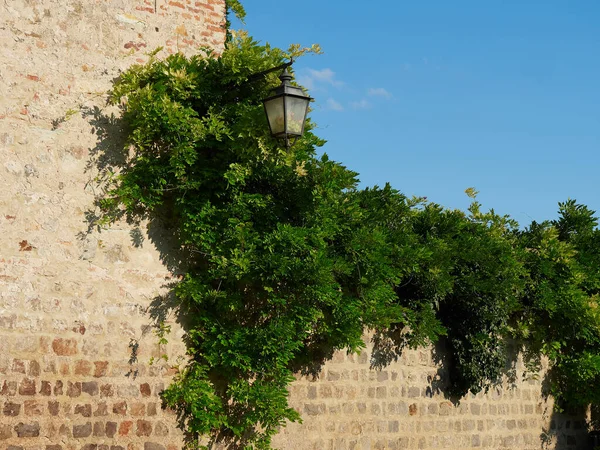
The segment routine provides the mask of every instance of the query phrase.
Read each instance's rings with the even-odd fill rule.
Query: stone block
[[[32,396],[36,394],[36,383],[34,379],[30,379],[26,378],[20,382],[19,387],[19,394],[23,396]]]
[[[18,423],[14,428],[16,433],[19,438],[25,438],[38,437],[40,433],[40,426],[38,422],[31,423]]]
[[[139,437],[146,436],[150,436],[152,432],[152,424],[150,421],[144,420],[137,420],[136,425],[136,435]]]
[[[125,401],[120,401],[122,402],[118,402],[113,405],[113,412],[114,414],[125,415],[127,411],[127,402]]]
[[[81,388],[82,392],[87,394],[91,396],[95,396],[99,393],[99,389],[98,384],[96,381],[92,381],[88,382],[83,382],[81,386]]]
[[[17,403],[10,402],[6,402],[3,409],[3,414],[6,416],[14,417],[19,415],[21,410],[21,404]]]
[[[84,423],[86,424],[73,425],[73,437],[76,438],[86,438],[92,435],[93,428],[91,422]]]
[[[62,356],[72,356],[78,354],[77,345],[77,341],[74,339],[57,338],[53,340],[52,345],[53,350],[57,355]]]

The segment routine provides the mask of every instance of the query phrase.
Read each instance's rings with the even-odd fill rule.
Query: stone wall
[[[181,329],[174,327],[168,345],[162,349],[152,331],[151,304],[176,278],[161,246],[168,245],[169,235],[160,231],[140,232],[124,223],[102,232],[88,229],[87,211],[93,207],[98,171],[93,158],[121,143],[122,131],[104,102],[112,79],[132,64],[147,61],[147,52],[164,45],[159,57],[177,51],[193,54],[203,45],[222,51],[224,40],[224,0],[103,0],[1,0],[0,5],[0,449],[86,450],[160,450],[181,448],[182,436],[173,414],[161,408],[159,394],[174,372],[169,364],[184,352]],[[436,387],[438,368],[429,351],[409,351],[396,363],[381,371],[370,370],[369,351],[356,358],[338,353],[316,381],[299,378],[292,388],[292,404],[302,412],[305,423],[288,427],[275,440],[282,449],[317,449],[484,448],[521,450],[541,448],[545,430],[549,433],[548,448],[584,448],[583,418],[551,417],[551,405],[540,396],[540,381],[523,382],[512,389],[507,385],[453,405]],[[172,359],[149,365],[148,361],[165,353]]]
[[[120,144],[120,131],[106,108],[106,93],[118,72],[148,59],[146,53],[164,45],[161,56],[178,51],[193,54],[202,45],[221,51],[224,44],[224,0],[80,0],[0,0],[0,449],[148,449],[181,448],[181,435],[173,415],[161,409],[158,395],[173,373],[166,363],[147,365],[151,357],[166,353],[172,356],[183,353],[182,345],[160,349],[148,326],[152,323],[146,312],[151,301],[173,277],[154,246],[147,239],[136,248],[131,238],[131,227],[121,223],[105,232],[88,234],[86,210],[93,207],[97,170],[90,160],[96,152]],[[175,330],[171,340],[175,343],[181,334]]]
[[[553,413],[553,402],[542,395],[542,376],[525,377],[522,362],[518,357],[513,365],[515,378],[505,376],[503,383],[487,392],[470,395],[455,404],[444,396],[447,375],[438,361],[440,353],[429,349],[404,351],[400,359],[381,370],[372,370],[371,345],[359,356],[337,353],[316,379],[299,377],[292,389],[292,405],[303,414],[304,424],[293,424],[283,431],[275,440],[284,449],[338,450],[463,449],[496,449],[537,450],[588,449],[585,414],[560,415]]]

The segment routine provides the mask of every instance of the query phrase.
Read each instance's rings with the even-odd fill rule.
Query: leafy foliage
[[[591,387],[599,386],[600,378],[600,313],[597,302],[600,286],[600,232],[597,228],[598,223],[592,211],[572,200],[560,204],[559,219],[538,224],[534,222],[529,228],[521,233],[521,242],[527,251],[525,260],[530,276],[530,283],[522,302],[521,333],[531,347],[531,355],[544,354],[553,362],[553,369],[549,377],[551,393],[566,405],[584,406],[591,403],[598,404],[600,400],[600,391]]]
[[[296,372],[315,373],[336,350],[361,351],[364,329],[375,330],[375,364],[387,364],[405,348],[445,342],[450,383],[449,393],[458,397],[487,388],[502,376],[507,356],[506,338],[517,338],[526,345],[533,365],[543,353],[552,363],[552,393],[566,404],[596,402],[600,393],[589,386],[600,386],[600,333],[597,300],[599,286],[600,237],[594,213],[572,201],[561,204],[560,219],[520,229],[511,218],[483,211],[475,200],[468,212],[447,209],[419,198],[409,199],[389,186],[359,189],[356,173],[316,152],[325,143],[313,133],[314,124],[308,121],[306,134],[289,150],[282,149],[269,135],[261,101],[278,82],[275,72],[258,79],[252,75],[281,65],[286,58],[317,50],[292,46],[287,52],[257,43],[247,36],[233,34],[222,56],[188,57],[178,54],[129,69],[115,84],[111,101],[123,107],[123,118],[128,125],[127,163],[113,174],[101,203],[105,225],[125,216],[132,220],[145,218],[166,223],[188,255],[184,278],[174,289],[181,315],[185,315],[189,360],[164,395],[165,402],[178,411],[193,441],[205,436],[245,449],[270,449],[272,436],[288,421],[300,421],[299,414],[287,405],[288,388]]]

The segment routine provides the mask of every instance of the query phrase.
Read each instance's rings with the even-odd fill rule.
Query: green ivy
[[[157,221],[170,230],[187,257],[180,267],[186,274],[173,289],[180,315],[184,316],[189,359],[163,395],[167,405],[177,410],[193,444],[205,439],[230,443],[236,449],[270,449],[272,436],[289,421],[300,421],[299,413],[288,405],[289,386],[297,372],[316,374],[335,351],[360,352],[365,329],[375,331],[373,365],[382,366],[397,358],[405,347],[444,346],[440,357],[449,375],[448,395],[459,397],[488,388],[503,376],[508,353],[507,337],[521,343],[533,371],[543,354],[551,360],[551,391],[563,404],[595,403],[600,395],[600,319],[596,302],[600,283],[600,237],[594,212],[571,201],[562,204],[559,219],[522,229],[509,217],[482,211],[475,199],[468,212],[449,210],[419,198],[408,198],[389,186],[360,189],[356,173],[316,152],[325,142],[314,134],[315,126],[309,119],[305,135],[288,151],[270,137],[261,102],[279,82],[275,72],[257,80],[252,75],[279,66],[289,58],[320,49],[293,46],[286,52],[254,41],[244,34],[233,34],[220,57],[174,55],[127,70],[114,85],[111,102],[121,105],[129,136],[124,151],[125,163],[116,167],[100,202],[104,225],[121,219]]]

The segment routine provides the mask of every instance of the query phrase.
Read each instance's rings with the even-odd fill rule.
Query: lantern
[[[289,148],[303,133],[309,103],[312,99],[304,93],[301,88],[291,84],[292,77],[289,73],[286,68],[280,76],[281,85],[274,90],[274,95],[268,98],[263,101],[266,114],[272,136],[280,139],[284,139],[286,147]]]

